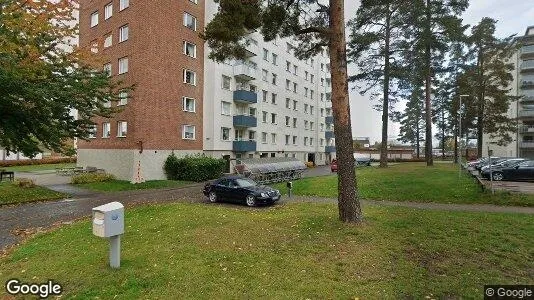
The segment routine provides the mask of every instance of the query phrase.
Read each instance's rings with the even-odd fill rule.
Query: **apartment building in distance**
[[[96,126],[90,141],[78,141],[78,165],[99,167],[121,179],[137,181],[165,178],[162,167],[165,159],[173,152],[178,156],[201,153],[218,158],[235,159],[253,157],[295,157],[303,161],[313,161],[317,164],[323,164],[331,159],[335,151],[330,96],[329,64],[326,54],[302,62],[293,55],[291,41],[264,42],[258,33],[250,33],[250,55],[246,60],[216,63],[208,59],[209,49],[204,49],[204,42],[198,34],[217,10],[217,4],[212,0],[151,1],[131,0],[83,0],[80,9],[80,46],[90,48],[102,62],[102,68],[126,85],[136,84],[132,93],[120,92],[120,101],[108,105],[119,106],[123,110],[112,118],[95,118]]]

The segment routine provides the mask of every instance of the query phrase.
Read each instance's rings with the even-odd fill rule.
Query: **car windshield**
[[[237,178],[239,179],[235,179],[237,186],[242,187],[246,187],[255,186],[256,184],[257,183],[252,180],[243,178]]]

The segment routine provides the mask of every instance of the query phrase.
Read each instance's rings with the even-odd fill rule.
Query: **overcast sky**
[[[523,35],[527,27],[534,24],[534,1],[530,0],[470,0],[470,5],[463,16],[465,24],[475,25],[484,17],[490,17],[498,20],[497,27],[497,35],[502,37],[514,34]],[[373,110],[371,101],[364,96],[360,96],[356,91],[351,91],[350,93],[353,137],[370,137],[372,143],[381,140],[381,113]],[[345,0],[346,15],[346,19],[353,18],[360,1],[350,0]],[[395,139],[399,132],[397,124],[390,124],[389,129],[390,139]],[[349,67],[349,72],[355,72],[355,70]]]

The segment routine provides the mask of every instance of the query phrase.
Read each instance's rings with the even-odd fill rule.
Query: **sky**
[[[463,13],[464,24],[475,25],[484,17],[489,17],[498,20],[497,27],[497,36],[502,37],[508,36],[514,34],[523,35],[527,27],[534,24],[534,4],[532,0],[470,0],[470,7]],[[372,108],[373,103],[365,96],[361,96],[357,91],[351,90],[350,93],[352,124],[353,137],[370,137],[371,143],[381,140],[381,113]],[[346,20],[354,17],[360,1],[352,0],[345,0],[345,14]],[[399,132],[399,128],[398,124],[393,124],[390,120],[389,133],[389,139],[396,139]],[[349,74],[357,71],[353,68],[349,67]]]

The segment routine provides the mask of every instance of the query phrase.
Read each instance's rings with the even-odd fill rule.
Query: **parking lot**
[[[499,191],[506,191],[520,193],[530,194],[534,194],[534,182],[520,181],[494,181],[492,182],[483,178],[479,177],[479,172],[473,169],[469,169],[469,171],[473,176],[477,177],[487,190],[491,190],[493,184],[493,189]]]

